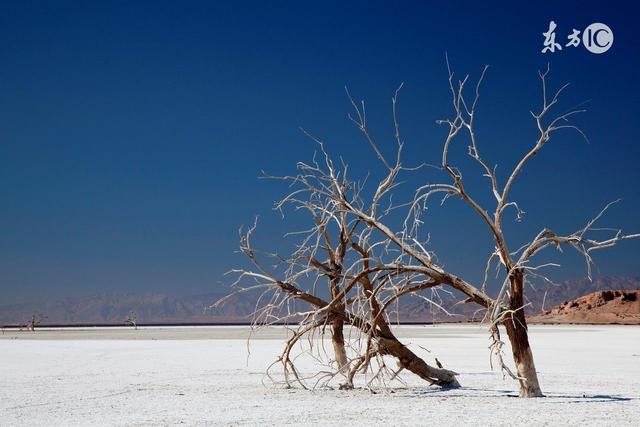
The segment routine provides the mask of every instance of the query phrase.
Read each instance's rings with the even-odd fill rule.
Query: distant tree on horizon
[[[33,313],[30,320],[26,322],[26,326],[27,330],[34,332],[37,326],[39,326],[47,317],[39,313]]]
[[[137,314],[133,311],[132,310],[124,320],[125,325],[134,327],[134,331],[138,329],[137,322]]]

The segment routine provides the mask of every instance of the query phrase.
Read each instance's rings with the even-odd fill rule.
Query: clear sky
[[[589,112],[577,121],[591,139],[589,145],[572,133],[559,134],[524,174],[513,194],[527,213],[524,223],[509,223],[512,246],[517,247],[544,225],[565,233],[574,231],[611,199],[623,198],[602,223],[639,232],[640,88],[640,13],[634,2],[534,2],[529,7],[483,2],[141,2],[50,2],[14,1],[0,4],[0,302],[11,302],[100,292],[155,291],[183,294],[217,291],[226,282],[222,273],[243,262],[236,251],[238,227],[261,215],[260,244],[280,246],[284,231],[302,225],[297,217],[284,222],[270,208],[286,187],[256,179],[262,169],[275,174],[293,173],[296,161],[310,159],[314,148],[297,130],[301,125],[325,140],[331,153],[343,155],[362,176],[378,166],[346,115],[349,110],[343,87],[348,85],[355,97],[367,99],[372,127],[391,150],[390,96],[400,82],[406,83],[400,97],[400,116],[410,161],[437,162],[444,130],[434,123],[450,113],[444,56],[447,51],[455,72],[477,75],[485,64],[491,65],[477,116],[480,143],[487,158],[497,166],[501,178],[535,139],[535,130],[528,111],[541,105],[537,71],[550,63],[552,85],[572,82],[563,104],[564,109],[586,101]],[[473,281],[481,276],[485,255],[492,245],[488,235],[468,209],[455,201],[430,211],[428,222],[434,248],[447,266]],[[596,21],[610,26],[615,36],[611,50],[596,56],[582,46],[541,54],[550,19],[557,23],[557,40],[564,45],[572,28],[581,29]],[[629,242],[597,255],[601,275],[640,275],[640,242]],[[551,275],[558,279],[584,276],[584,263],[576,255],[561,256],[562,267]],[[471,167],[464,176],[482,182],[478,169]],[[462,165],[469,165],[462,144],[456,154]]]

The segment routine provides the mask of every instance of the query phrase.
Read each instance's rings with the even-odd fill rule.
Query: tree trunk
[[[523,306],[524,306],[523,288],[524,286],[524,276],[522,271],[516,271],[510,279],[511,285],[510,299],[509,308],[514,311],[506,316],[503,323],[506,329],[511,344],[513,357],[515,363],[517,375],[519,377],[520,389],[519,393],[520,397],[544,397],[539,385],[532,352],[529,344],[528,335],[528,330]]]
[[[348,372],[349,363],[347,358],[344,340],[344,336],[343,329],[344,323],[341,319],[337,319],[333,321],[332,328],[332,342],[338,371],[343,372]]]
[[[408,370],[432,384],[440,386],[444,388],[458,388],[460,385],[456,378],[457,373],[449,370],[430,366],[423,360],[402,344],[394,335],[390,337],[377,337],[379,352],[384,355],[389,355],[398,359],[400,368]]]

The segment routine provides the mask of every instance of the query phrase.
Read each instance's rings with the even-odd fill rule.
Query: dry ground
[[[407,386],[399,386],[391,392],[374,394],[364,390],[347,391],[329,390],[315,391],[287,390],[262,383],[264,369],[280,350],[284,332],[281,328],[274,328],[257,336],[248,358],[245,327],[223,327],[70,330],[25,332],[6,331],[0,338],[0,426],[169,425],[336,425],[340,423],[358,425],[637,425],[640,418],[640,326],[531,326],[531,336],[542,386],[548,397],[528,400],[516,399],[516,383],[489,369],[487,348],[489,341],[484,328],[476,325],[400,326],[399,334],[414,350],[430,361],[436,356],[449,368],[460,372],[461,389],[445,391],[429,387],[419,379],[406,376]]]

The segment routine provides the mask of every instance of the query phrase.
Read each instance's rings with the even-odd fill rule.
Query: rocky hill
[[[594,292],[571,301],[566,301],[547,311],[531,318],[531,322],[540,323],[569,323],[592,324],[640,324],[640,290],[607,290]]]

